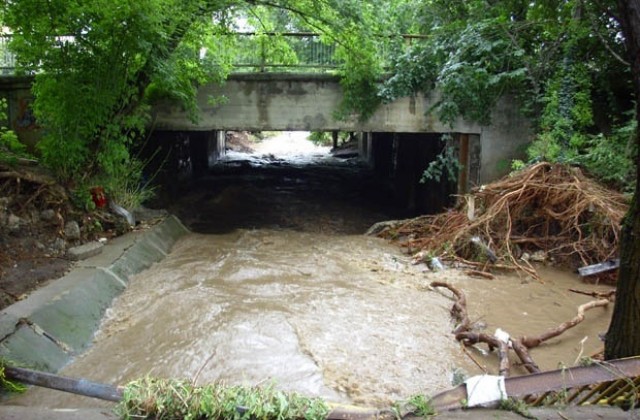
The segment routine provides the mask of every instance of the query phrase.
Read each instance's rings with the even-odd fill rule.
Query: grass
[[[276,390],[272,386],[262,387],[227,386],[220,384],[213,384],[195,388],[190,381],[146,378],[129,383],[125,388],[123,401],[118,406],[118,414],[125,419],[151,418],[156,419],[243,419],[276,420],[299,419],[317,420],[326,418],[330,409],[323,400],[318,398],[307,398],[295,393],[287,393]]]
[[[6,378],[5,373],[5,366],[9,365],[9,362],[2,358],[0,358],[0,390],[6,391],[14,393],[22,393],[26,391],[27,387],[21,383],[12,381]]]
[[[436,411],[431,402],[431,399],[425,396],[426,395],[417,394],[404,401],[398,401],[393,406],[393,411],[398,419],[406,417],[409,414],[420,417],[429,418],[436,415]]]
[[[518,399],[510,398],[505,399],[501,400],[498,408],[501,410],[510,411],[515,413],[525,418],[532,419],[538,419],[529,412],[529,406],[523,401]]]

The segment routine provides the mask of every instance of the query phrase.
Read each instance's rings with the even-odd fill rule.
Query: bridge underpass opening
[[[359,157],[358,140],[353,136],[338,134],[339,147],[332,152],[333,136],[328,134],[329,145],[318,145],[308,140],[309,132],[270,132],[257,134],[262,140],[251,142],[248,138],[257,136],[244,132],[228,132],[224,134],[225,150],[205,172],[200,172],[186,187],[187,195],[195,198],[192,193],[196,191],[205,192],[205,211],[192,211],[203,207],[202,202],[176,208],[176,212],[191,223],[198,232],[219,233],[238,228],[280,228],[304,231],[328,231],[344,233],[363,233],[373,224],[382,220],[406,216],[407,212],[395,203],[393,186],[389,180],[375,175],[370,165]],[[344,144],[350,136],[354,140]],[[213,202],[207,200],[215,195]]]
[[[315,138],[325,138],[325,147],[306,140],[311,133],[300,131],[252,133],[243,131],[183,132],[167,132],[159,131],[152,137],[151,148],[159,156],[164,156],[165,176],[161,181],[168,192],[165,201],[172,202],[192,185],[207,182],[199,178],[216,177],[216,187],[231,179],[230,175],[245,172],[262,185],[268,182],[266,176],[277,182],[310,179],[324,185],[319,194],[335,193],[334,198],[340,200],[336,186],[351,184],[353,190],[345,192],[346,199],[358,194],[367,199],[361,203],[383,211],[385,218],[406,217],[439,212],[455,204],[454,195],[465,191],[479,180],[479,136],[458,134],[448,135],[421,133],[381,133],[337,132],[314,133]],[[442,159],[441,155],[449,148],[453,151],[460,172],[457,184],[448,177],[446,168],[442,168],[440,179],[423,179],[423,173],[430,163]],[[325,181],[320,180],[322,174],[333,174]]]

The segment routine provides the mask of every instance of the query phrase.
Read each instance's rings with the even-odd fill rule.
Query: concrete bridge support
[[[206,131],[188,132],[189,152],[190,150],[189,158],[191,166],[191,172],[194,177],[198,177],[204,175],[207,171],[225,152],[225,131],[214,130],[212,131]]]
[[[188,179],[204,175],[210,166],[218,160],[225,152],[225,132],[217,130],[205,131],[174,131],[154,130],[140,152],[142,159],[146,161],[145,176],[149,178],[153,177],[158,183],[165,186],[166,191],[160,191],[170,197],[175,197],[178,193],[180,183]]]

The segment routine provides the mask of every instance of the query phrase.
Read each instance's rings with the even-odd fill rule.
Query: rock
[[[546,253],[544,251],[540,250],[535,252],[531,255],[531,261],[538,262],[542,262],[546,261],[547,257]]]
[[[155,219],[163,218],[167,216],[168,212],[162,209],[150,209],[143,206],[140,206],[133,211],[133,215],[135,220],[143,222],[144,221],[149,221]]]
[[[8,206],[11,200],[9,197],[0,197],[0,210],[5,210]]]
[[[9,230],[10,230],[14,231],[19,229],[22,224],[24,224],[24,221],[19,217],[13,214],[9,214],[6,220],[6,224]]]
[[[441,262],[437,257],[432,257],[429,264],[429,268],[433,271],[441,271],[445,269],[444,265]]]
[[[120,216],[124,217],[131,227],[135,227],[135,220],[134,215],[124,208],[112,201],[109,201],[109,208],[115,213]]]
[[[64,233],[67,240],[75,240],[80,239],[81,232],[80,229],[78,222],[74,221],[70,221],[65,224]]]
[[[66,248],[66,242],[64,239],[57,237],[49,246],[49,247],[54,254],[60,254],[64,252]]]
[[[70,248],[67,252],[67,256],[72,260],[78,261],[79,260],[83,260],[96,255],[100,254],[104,245],[100,242],[94,241],[78,246]]]
[[[55,221],[56,216],[56,212],[52,209],[48,209],[43,211],[40,213],[40,219],[44,221],[51,222]]]

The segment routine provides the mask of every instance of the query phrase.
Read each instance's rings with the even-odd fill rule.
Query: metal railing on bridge
[[[235,72],[329,72],[334,71],[339,67],[341,60],[337,57],[335,44],[325,41],[319,34],[302,32],[282,33],[268,32],[264,33],[254,32],[240,32],[218,35],[221,46],[216,53],[223,54],[231,58]],[[392,53],[405,50],[415,43],[425,39],[424,35],[399,35],[395,36],[379,36],[376,45],[379,60],[383,67],[389,67]],[[16,63],[16,58],[9,48],[11,35],[0,35],[0,75],[10,75],[15,73]],[[59,37],[65,42],[73,42],[73,36]],[[215,63],[217,57],[209,57],[209,61]],[[208,51],[203,50],[203,56],[207,56]]]

